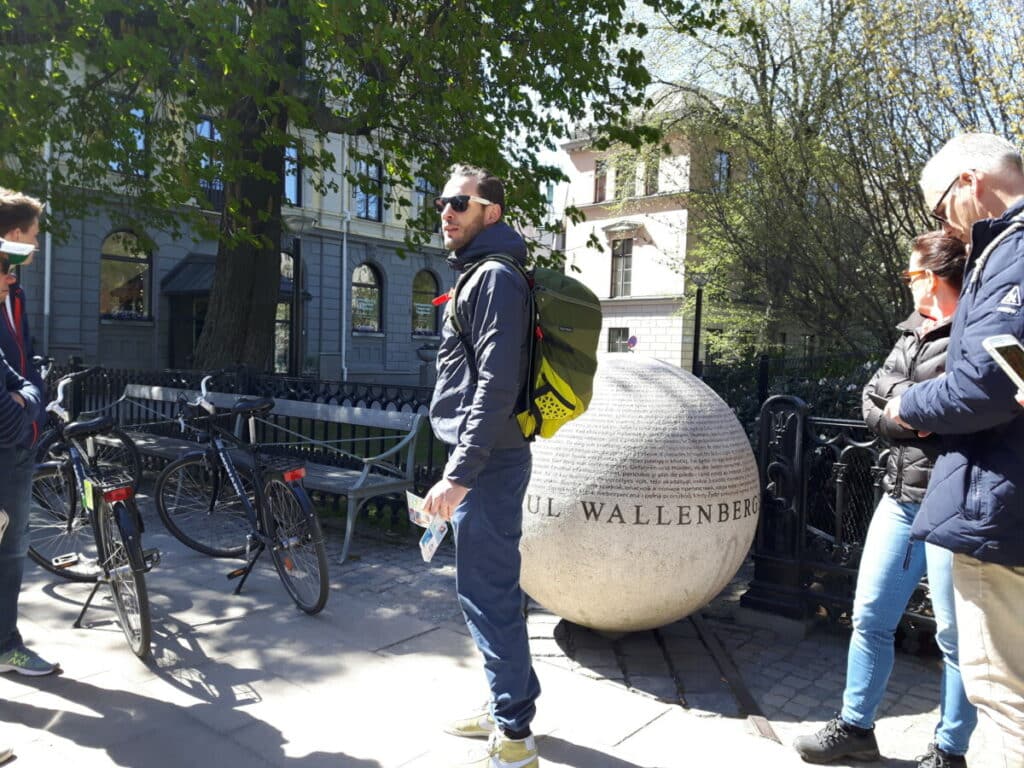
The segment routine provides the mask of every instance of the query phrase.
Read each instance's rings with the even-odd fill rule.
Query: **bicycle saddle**
[[[64,436],[70,438],[87,437],[109,431],[114,425],[113,419],[108,415],[102,415],[91,419],[69,423],[64,428]]]
[[[235,402],[231,410],[234,415],[259,414],[263,414],[272,410],[274,406],[274,400],[270,398],[263,398],[253,399],[243,398]]]

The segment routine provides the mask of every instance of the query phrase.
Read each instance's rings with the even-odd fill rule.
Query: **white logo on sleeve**
[[[1001,301],[1000,304],[1005,305],[1009,305],[1018,307],[1022,306],[1021,292],[1018,286],[1013,286]]]

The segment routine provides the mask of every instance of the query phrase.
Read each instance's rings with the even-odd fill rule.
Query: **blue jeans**
[[[523,503],[531,471],[530,447],[525,448],[494,451],[466,497],[454,512],[453,519],[456,548],[456,589],[467,625],[484,659],[485,672],[491,693],[492,709],[496,724],[504,730],[522,731],[528,728],[535,714],[535,701],[540,693],[540,684],[532,667],[520,580],[520,559],[519,545],[522,532]]]
[[[959,670],[952,578],[952,552],[910,538],[911,525],[920,505],[898,502],[886,494],[879,503],[871,521],[859,570],[853,613],[853,624],[841,718],[850,725],[871,729],[894,664],[894,634],[911,595],[926,570],[937,629],[936,641],[943,655],[940,719],[935,732],[935,743],[943,750],[960,755],[966,754],[970,737],[978,720],[975,708],[968,702]]]
[[[31,498],[31,484],[34,465],[34,454],[32,450],[12,447],[1,447],[0,452],[0,507],[6,510],[10,519],[9,525],[0,545],[0,653],[8,651],[22,644],[22,639],[17,628],[18,603],[29,540],[28,532]]]

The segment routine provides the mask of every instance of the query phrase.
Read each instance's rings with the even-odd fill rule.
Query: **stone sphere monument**
[[[716,393],[687,371],[655,359],[620,353],[601,358],[592,401],[585,415],[563,427],[553,438],[533,443],[533,473],[525,501],[522,542],[522,589],[557,616],[600,631],[621,632],[651,629],[676,621],[707,605],[735,575],[748,551],[756,530],[760,499],[758,469],[747,436],[732,411]]]

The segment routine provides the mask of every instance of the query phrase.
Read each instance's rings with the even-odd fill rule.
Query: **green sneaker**
[[[532,735],[520,740],[514,740],[507,737],[499,730],[495,730],[491,735],[486,749],[477,756],[470,762],[464,764],[465,768],[539,768],[539,758],[535,740]]]
[[[452,735],[468,738],[489,738],[495,728],[495,723],[488,707],[482,711],[464,718],[456,720],[444,728],[445,732]]]
[[[40,676],[52,674],[58,670],[59,665],[49,663],[23,645],[22,645],[0,655],[0,672],[15,672],[22,675],[31,676]]]

